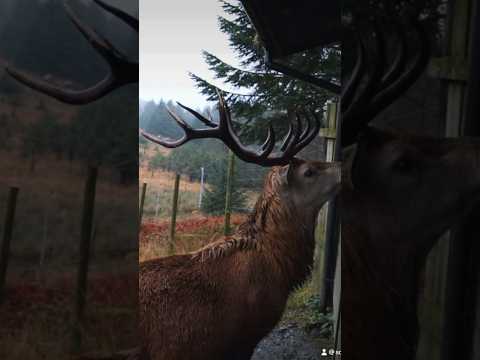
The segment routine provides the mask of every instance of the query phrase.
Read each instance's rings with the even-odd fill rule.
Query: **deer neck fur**
[[[350,348],[356,355],[351,359],[361,359],[372,354],[378,354],[380,359],[388,355],[392,359],[412,359],[416,351],[418,328],[417,310],[418,278],[423,258],[416,253],[410,253],[408,248],[389,248],[389,244],[400,244],[403,238],[393,239],[391,232],[386,239],[385,234],[368,231],[372,228],[370,221],[379,221],[377,217],[370,219],[368,209],[363,208],[365,202],[358,198],[348,181],[342,184],[340,199],[342,206],[342,295],[342,310],[343,318],[348,324],[348,328],[342,330],[342,344],[348,354]],[[383,340],[381,344],[375,341],[380,332]],[[397,350],[392,354],[392,347]],[[368,321],[364,320],[368,315]]]
[[[245,222],[240,225],[236,233],[231,236],[227,236],[193,253],[193,257],[202,261],[210,261],[231,256],[241,257],[243,261],[251,264],[268,273],[269,281],[273,282],[288,293],[302,284],[309,274],[312,267],[315,241],[314,233],[316,224],[316,219],[319,209],[298,209],[288,197],[288,193],[282,192],[278,169],[274,168],[266,178],[264,190],[258,199],[254,209]]]

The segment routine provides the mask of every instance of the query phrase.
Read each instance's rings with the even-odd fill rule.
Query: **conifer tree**
[[[202,211],[209,214],[219,215],[224,213],[225,207],[227,176],[227,172],[228,160],[226,155],[211,165],[206,175],[206,180],[209,185],[206,189],[202,203]],[[232,208],[237,212],[241,212],[240,210],[245,208],[246,201],[246,197],[243,189],[238,186],[238,177],[235,170],[232,185],[231,202]]]
[[[330,92],[320,90],[311,85],[284,75],[268,68],[265,62],[263,50],[255,30],[242,6],[238,0],[227,1],[219,0],[226,15],[218,18],[220,31],[227,35],[230,46],[238,56],[240,67],[236,67],[225,62],[214,54],[204,51],[203,55],[207,64],[217,79],[221,80],[231,88],[238,89],[233,92],[224,89],[227,101],[235,115],[236,120],[242,123],[242,132],[247,138],[258,140],[264,136],[269,121],[273,120],[276,127],[280,126],[280,132],[285,131],[289,111],[306,110],[312,115],[320,116],[323,111],[325,101],[333,96]],[[328,48],[316,49],[307,51],[293,55],[289,60],[291,66],[304,72],[332,81],[339,81],[340,59],[340,50],[336,45]],[[215,86],[195,74],[189,74],[203,95],[207,95],[209,101],[216,101],[217,97]]]

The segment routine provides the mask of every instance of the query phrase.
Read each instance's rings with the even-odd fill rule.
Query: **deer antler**
[[[373,22],[373,29],[366,32],[373,40],[368,39],[365,33],[359,33],[357,40],[357,60],[348,82],[342,92],[342,146],[347,146],[355,143],[357,135],[369,122],[408,89],[419,77],[427,65],[430,54],[429,40],[424,22],[410,19],[406,25],[393,21],[393,37],[399,40],[395,56],[387,70],[386,47],[386,40],[384,34],[380,31],[378,22]],[[411,31],[413,40],[409,42],[407,38],[407,29]],[[407,43],[413,43],[412,49],[409,54],[407,47]],[[372,47],[374,51],[369,51]]]
[[[320,122],[318,118],[314,117],[313,124],[309,116],[305,116],[306,120],[305,129],[298,114],[296,116],[296,125],[290,124],[288,132],[281,144],[279,153],[272,154],[276,141],[275,134],[270,124],[267,137],[259,151],[254,151],[250,150],[243,145],[233,129],[230,111],[222,96],[219,93],[219,121],[218,125],[203,116],[194,110],[179,103],[181,107],[192,114],[209,128],[205,129],[194,129],[188,125],[185,121],[169,109],[168,111],[185,133],[183,137],[177,140],[170,140],[153,135],[141,130],[142,135],[149,140],[153,142],[169,148],[175,148],[184,144],[192,139],[215,138],[220,140],[228,147],[241,159],[245,161],[267,167],[285,165],[291,161],[293,157],[311,142],[318,133],[320,126]]]
[[[98,34],[92,29],[83,24],[74,13],[70,7],[65,3],[66,12],[73,23],[81,33],[90,43],[94,48],[105,60],[109,65],[110,71],[106,77],[92,87],[82,90],[73,90],[57,86],[40,78],[8,66],[6,70],[11,76],[27,86],[53,97],[62,102],[77,105],[89,103],[99,99],[114,90],[127,84],[138,82],[138,73],[139,67],[138,62],[133,62],[127,59],[127,57],[114,47],[109,41]],[[109,5],[100,0],[93,0],[95,3],[121,20],[137,32],[139,29],[139,21],[125,12]]]

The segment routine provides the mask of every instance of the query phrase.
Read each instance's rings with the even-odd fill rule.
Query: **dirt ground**
[[[329,341],[320,337],[315,334],[315,330],[308,332],[294,323],[284,324],[274,329],[257,347],[251,360],[314,360],[327,359],[331,357],[321,356],[322,349],[329,349],[331,346]]]

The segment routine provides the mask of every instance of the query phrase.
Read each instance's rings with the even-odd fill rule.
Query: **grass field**
[[[21,260],[38,261],[48,258],[62,259],[70,263],[77,252],[81,228],[80,224],[87,165],[82,163],[71,163],[48,156],[38,159],[35,171],[31,172],[23,159],[15,153],[0,152],[0,161],[2,165],[0,176],[0,211],[2,215],[10,186],[16,186],[20,189],[18,197],[14,234],[12,245],[12,256]],[[94,246],[94,254],[133,250],[137,248],[136,236],[137,232],[137,185],[121,186],[115,182],[113,173],[108,168],[100,168],[97,185],[95,208],[96,238]],[[2,217],[0,227],[4,226]]]
[[[56,268],[40,280],[34,277],[12,273],[6,290],[6,299],[0,306],[0,358],[12,360],[54,359],[72,359],[72,313],[75,283],[75,274],[71,268]],[[81,353],[109,353],[135,346],[138,339],[137,328],[137,267],[133,265],[129,268],[117,260],[100,269],[92,269],[87,295],[87,303],[84,321],[81,328],[82,340]],[[112,268],[118,269],[116,273],[110,272]]]
[[[5,205],[9,187],[16,186],[20,188],[11,247],[10,265],[8,269],[5,300],[0,306],[0,358],[12,360],[54,359],[71,359],[71,328],[77,269],[86,165],[81,163],[71,163],[47,156],[38,159],[35,171],[30,171],[29,164],[14,152],[2,152],[0,156],[2,167],[0,174],[0,233],[3,233]],[[119,186],[109,169],[100,168],[95,206],[96,235],[92,247],[85,317],[81,330],[83,342],[81,352],[103,352],[107,353],[137,345],[138,340],[137,327],[138,298],[137,185]]]

